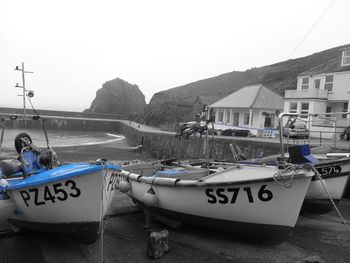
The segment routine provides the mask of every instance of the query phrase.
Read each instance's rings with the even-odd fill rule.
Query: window
[[[226,123],[229,124],[230,124],[231,120],[230,121],[231,117],[231,110],[230,109],[226,109]]]
[[[297,103],[291,102],[289,105],[289,112],[292,113],[297,113]]]
[[[326,114],[325,117],[332,117],[330,116],[332,115],[328,114],[327,113],[331,113],[332,109],[331,110],[331,106],[327,106],[326,108]]]
[[[319,89],[320,87],[320,79],[315,79],[314,82],[314,87],[315,89]]]
[[[301,113],[301,118],[308,118],[307,114],[309,113],[309,103],[301,103],[301,108],[300,115]]]
[[[302,84],[301,89],[308,89],[309,83],[309,78],[308,77],[304,77],[303,79],[302,77]]]
[[[244,113],[244,120],[243,124],[245,125],[249,125],[250,117],[250,113]]]
[[[327,75],[325,78],[325,87],[324,85],[325,90],[332,91],[333,91],[333,75]]]
[[[347,50],[343,50],[342,55],[342,61],[341,66],[346,66],[350,65],[350,49],[345,49]]]
[[[223,114],[224,112],[221,108],[218,112],[218,122],[222,123],[223,121]]]
[[[347,112],[348,110],[348,102],[345,102],[343,105],[343,112]],[[347,118],[347,114],[343,114],[342,117],[343,118]]]

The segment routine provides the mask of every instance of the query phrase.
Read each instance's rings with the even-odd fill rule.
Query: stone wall
[[[143,137],[144,150],[152,153],[154,157],[158,159],[165,158],[182,158],[186,159],[191,158],[206,158],[206,148],[205,137],[201,138],[192,136],[188,139],[179,138],[172,134],[145,132],[141,131],[136,128],[124,124],[120,124],[118,132],[123,134],[133,146],[140,145]],[[244,155],[249,158],[256,158],[268,155],[278,154],[280,149],[278,143],[269,143],[257,141],[247,140],[243,138],[235,139],[234,137],[222,138],[212,138],[210,135],[209,140],[209,154],[211,159],[233,161],[233,156],[230,147],[230,143],[233,143],[239,146]]]
[[[143,139],[144,149],[157,159],[168,158],[180,158],[184,159],[193,158],[206,158],[206,149],[205,137],[201,138],[192,136],[188,139],[175,137],[175,134],[158,132],[148,132],[140,130],[137,126],[128,124],[117,120],[111,121],[82,120],[62,119],[48,119],[45,123],[47,130],[53,129],[58,130],[65,130],[102,131],[123,134],[132,146],[140,145]],[[269,143],[234,137],[220,138],[213,138],[209,136],[209,150],[210,158],[217,160],[224,160],[229,161],[234,159],[230,147],[230,143],[237,144],[245,156],[249,158],[256,158],[279,153],[279,145],[275,143]],[[5,122],[7,127],[16,128],[20,129],[24,127],[23,121],[12,121],[10,120]],[[31,128],[41,128],[41,121],[28,120],[26,127]]]

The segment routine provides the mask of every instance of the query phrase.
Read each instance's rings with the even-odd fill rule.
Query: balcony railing
[[[309,89],[307,90],[286,90],[285,93],[285,98],[288,99],[313,99],[311,98],[318,99],[327,99],[328,95],[328,91],[327,90],[313,89]]]

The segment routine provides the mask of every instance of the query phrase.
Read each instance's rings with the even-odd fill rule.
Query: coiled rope
[[[284,167],[273,175],[273,178],[275,182],[279,185],[283,186],[287,188],[291,188],[294,178],[295,175],[303,171],[304,171],[303,167],[300,165],[290,163],[283,161],[279,162],[278,163],[278,167]],[[286,178],[285,174],[288,174],[290,177],[287,181]]]

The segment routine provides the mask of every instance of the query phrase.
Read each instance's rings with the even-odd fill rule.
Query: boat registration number
[[[333,166],[328,166],[316,168],[317,170],[322,176],[334,174],[338,174],[341,173],[342,170],[340,166],[339,165],[335,165]]]
[[[107,189],[105,190],[109,191],[113,191],[116,190],[120,180],[120,175],[116,173],[112,173],[110,177],[109,181],[107,185]]]
[[[215,189],[211,188],[207,188],[205,191],[207,198],[208,203],[213,204],[219,203],[222,204],[226,204],[228,203],[235,204],[238,196],[241,191],[241,188],[237,187],[233,188],[217,188]],[[273,194],[270,190],[266,189],[266,185],[262,185],[259,190],[257,194],[257,197],[259,200],[264,202],[272,200],[273,196]],[[250,187],[242,187],[243,191],[247,197],[247,199],[250,203],[254,203],[256,199],[253,194]]]
[[[63,183],[55,183],[50,186],[46,186],[43,188],[31,188],[24,190],[20,190],[19,192],[26,206],[29,208],[30,204],[37,206],[45,205],[49,203],[49,202],[54,203],[57,201],[59,202],[65,201],[69,198],[76,198],[81,195],[81,191],[74,180],[68,180]]]

